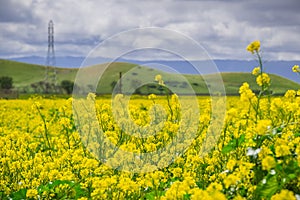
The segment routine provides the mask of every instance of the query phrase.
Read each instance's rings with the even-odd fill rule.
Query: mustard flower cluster
[[[210,110],[210,101],[203,97],[199,97],[198,101],[202,111],[198,120],[197,136],[186,151],[165,167],[160,157],[151,157],[152,165],[145,165],[145,173],[133,173],[117,170],[121,162],[130,162],[127,157],[117,156],[118,160],[109,160],[105,162],[98,160],[96,155],[109,146],[105,140],[93,144],[97,149],[92,152],[82,143],[83,139],[76,128],[71,104],[72,100],[49,100],[45,99],[0,101],[1,106],[0,141],[1,168],[0,175],[0,191],[1,199],[102,199],[149,199],[153,198],[168,199],[256,199],[261,197],[266,198],[278,199],[285,194],[292,198],[299,194],[300,170],[300,127],[299,123],[300,115],[300,99],[293,91],[288,91],[285,97],[272,98],[270,104],[267,99],[262,99],[259,110],[262,114],[256,121],[256,111],[252,105],[258,100],[247,84],[241,87],[241,97],[228,97],[228,109],[223,130],[216,146],[206,156],[200,156],[201,147],[209,126]],[[167,117],[157,134],[144,138],[139,138],[126,135],[120,126],[131,125],[126,120],[121,124],[115,123],[110,100],[95,100],[98,123],[86,125],[83,131],[93,138],[93,126],[100,126],[111,143],[128,152],[153,152],[170,143],[176,134],[180,134],[180,115],[174,115],[179,111],[177,97],[171,97],[172,102],[173,118],[168,110],[168,105],[164,98],[151,95],[149,100],[141,99],[134,99],[130,104],[130,118],[142,127],[148,127],[148,131],[152,132],[150,124],[161,113],[149,112],[154,104],[153,99],[165,109]],[[274,188],[268,193],[264,192],[271,184]],[[141,127],[135,131],[143,131]],[[105,152],[110,155],[114,152]]]
[[[247,51],[251,52],[253,55],[256,51],[256,54],[260,49],[260,41],[256,40],[257,41],[254,41],[248,45],[246,49],[247,49]]]
[[[296,73],[299,73],[300,71],[299,65],[295,65],[292,67],[292,71]]]
[[[210,97],[197,97],[197,103],[200,114],[195,116],[195,109],[187,97],[183,98],[184,104],[180,103],[178,95],[164,96],[149,95],[148,98],[142,97],[132,98],[126,106],[126,96],[119,94],[114,97],[114,105],[110,99],[99,99],[93,94],[89,94],[85,104],[79,99],[49,99],[35,98],[27,100],[0,100],[0,199],[168,199],[232,199],[236,200],[249,199],[299,199],[300,191],[300,99],[298,92],[289,89],[283,97],[273,97],[269,95],[255,94],[248,83],[243,83],[239,91],[240,97],[227,97],[225,119],[217,119],[220,124],[224,123],[220,133],[220,137],[216,138],[215,129],[210,124],[212,114]],[[252,72],[258,78],[261,74],[261,89],[265,91],[270,80],[263,76],[263,68],[261,66]],[[246,48],[252,53],[259,53],[260,43],[256,41]],[[203,153],[204,147],[211,147],[210,151]],[[157,76],[156,81],[162,83],[162,77]],[[154,152],[161,152],[158,154],[150,154]],[[135,169],[142,169],[139,173]],[[73,110],[78,103],[77,109]]]

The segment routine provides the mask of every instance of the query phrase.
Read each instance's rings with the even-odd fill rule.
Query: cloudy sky
[[[245,50],[248,43],[257,39],[261,41],[263,48],[263,56],[269,60],[300,60],[300,0],[249,0],[241,1],[235,0],[223,1],[219,0],[179,1],[120,1],[86,0],[79,1],[69,0],[28,0],[24,1],[16,0],[0,0],[0,58],[7,58],[29,56],[46,56],[47,50],[47,27],[50,19],[54,20],[55,36],[55,48],[56,56],[85,56],[101,42],[112,36],[121,32],[143,27],[158,27],[176,31],[183,34],[201,44],[213,59],[252,59],[251,55]],[[122,45],[128,45],[135,43],[134,39],[145,42],[159,40],[157,34],[151,38],[148,33],[147,37],[142,35],[129,39],[122,37],[123,41],[115,42],[115,49]],[[179,41],[177,45],[183,45]]]

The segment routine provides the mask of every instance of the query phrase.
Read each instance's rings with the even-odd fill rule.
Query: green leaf
[[[277,134],[278,133],[282,132],[283,128],[279,127],[276,129]]]
[[[261,183],[259,185],[257,189],[257,190],[259,194],[259,196],[269,198],[275,194],[279,188],[279,185],[277,180],[277,176],[270,176],[272,177],[268,176],[270,177],[266,178],[267,180],[265,184]]]
[[[286,172],[291,173],[295,172],[299,169],[297,161],[291,160],[288,164],[285,170]]]
[[[145,197],[147,200],[155,200],[155,191],[151,191],[151,192],[146,194]]]
[[[191,194],[184,194],[183,199],[185,200],[189,200],[191,196]]]
[[[242,134],[238,140],[238,145],[240,146],[243,142],[244,144],[245,138],[245,134]]]
[[[45,191],[47,191],[55,188],[59,186],[59,185],[66,184],[68,185],[76,191],[75,197],[78,198],[85,195],[85,191],[81,188],[79,183],[77,183],[67,180],[55,180],[55,181],[47,183],[46,185],[42,185],[38,187],[38,190],[40,194]]]
[[[13,199],[26,199],[26,195],[27,189],[23,188],[24,189],[21,189],[16,192],[12,193],[10,197]]]
[[[297,176],[296,174],[295,174],[288,174],[288,178],[291,180],[298,177]]]
[[[272,152],[275,153],[275,147],[273,143],[272,145],[269,146],[271,147],[269,147]]]
[[[228,153],[234,149],[234,146],[230,144],[229,144],[225,146],[224,146],[222,150],[223,155],[224,154]]]
[[[227,153],[228,153],[234,149],[235,149],[238,142],[238,140],[236,139],[232,139],[227,145],[222,148],[222,153],[226,154]]]
[[[300,132],[296,133],[293,135],[296,137],[300,137]]]

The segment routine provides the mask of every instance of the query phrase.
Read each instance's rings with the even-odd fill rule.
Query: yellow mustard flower
[[[175,177],[181,177],[182,173],[182,169],[178,167],[177,168],[173,168],[171,172],[172,172],[174,178]]]
[[[281,145],[276,145],[275,148],[276,157],[286,156],[291,154],[290,149],[288,145],[283,144]]]
[[[148,97],[149,100],[153,100],[157,98],[158,97],[154,94],[150,94]]]
[[[191,190],[192,193],[191,200],[197,200],[202,199],[209,200],[213,200],[213,199],[209,194],[207,191],[197,188],[195,188]]]
[[[247,199],[243,197],[238,194],[238,195],[233,198],[233,200],[245,200]]]
[[[236,164],[236,160],[230,159],[227,163],[226,167],[227,167],[228,170],[232,171]]]
[[[276,166],[276,162],[274,157],[270,156],[266,156],[262,161],[262,168],[263,170],[267,170],[267,171],[275,167]]]
[[[266,85],[266,86],[270,85],[270,82],[271,80],[267,73],[261,73],[263,74],[259,75],[258,76],[256,79],[257,84],[260,86]]]
[[[296,73],[300,72],[300,70],[299,65],[295,65],[292,67],[292,71]]]
[[[259,75],[260,71],[260,67],[255,67],[252,72],[252,74],[256,76]]]
[[[155,76],[155,81],[157,81],[159,85],[164,85],[164,82],[161,75],[159,74]]]
[[[296,95],[296,91],[294,90],[289,90],[285,93],[284,97],[289,98],[294,98]]]
[[[254,52],[258,52],[260,48],[260,42],[261,41],[257,40],[255,41],[254,41],[248,45],[246,49],[247,49],[247,51],[251,52],[253,55]]]
[[[88,200],[88,198],[86,197],[82,197],[77,200]]]
[[[26,197],[31,198],[37,198],[38,194],[38,191],[35,189],[28,189],[26,193]]]
[[[217,191],[222,191],[223,187],[221,184],[214,182],[212,183],[208,186],[206,190],[211,193]]]
[[[147,195],[151,192],[156,199],[181,199],[185,198],[198,199],[225,199],[226,195],[230,194],[232,199],[254,198],[257,186],[253,180],[257,175],[256,170],[270,170],[276,167],[278,156],[282,162],[284,171],[286,162],[292,161],[300,163],[300,137],[296,134],[299,130],[300,98],[295,96],[295,91],[289,91],[285,97],[268,98],[261,98],[258,106],[254,93],[246,82],[240,89],[241,97],[228,97],[226,101],[229,119],[224,122],[226,128],[214,148],[207,154],[200,154],[205,141],[209,146],[214,137],[214,129],[208,134],[211,115],[211,106],[213,102],[206,97],[197,97],[201,108],[201,115],[196,118],[199,123],[196,124],[197,136],[183,153],[177,158],[169,151],[150,156],[145,153],[142,157],[138,154],[133,158],[114,150],[116,146],[131,154],[135,151],[144,153],[157,150],[171,143],[175,142],[171,151],[179,150],[190,136],[192,127],[188,120],[184,121],[188,109],[179,109],[184,108],[175,97],[171,99],[170,109],[165,99],[161,96],[154,101],[168,112],[171,108],[174,116],[179,115],[176,120],[169,117],[163,122],[163,126],[155,127],[148,126],[151,122],[151,113],[147,110],[153,105],[153,101],[146,98],[133,98],[125,109],[128,113],[118,124],[112,114],[118,115],[125,110],[118,107],[116,114],[112,110],[111,99],[96,98],[92,105],[96,110],[98,122],[90,122],[91,117],[82,118],[81,122],[85,125],[79,130],[75,130],[72,104],[67,100],[57,99],[7,100],[0,100],[0,163],[2,163],[0,173],[0,187],[4,197],[18,191],[22,188],[35,188],[44,184],[51,184],[58,180],[72,180],[88,193],[81,198],[104,199],[131,199]],[[27,199],[47,199],[65,195],[67,199],[76,199],[75,189],[70,190],[68,184],[62,184],[55,190],[38,193],[32,189],[28,190]],[[130,173],[122,171],[122,165],[131,163],[133,159],[139,160],[133,166],[137,168],[143,168],[145,172],[152,171],[148,173]],[[242,135],[246,135],[244,141],[225,155],[222,151],[223,147],[234,139],[238,140]],[[38,108],[34,106],[35,111],[39,110],[45,119],[50,147],[45,136],[45,130],[44,123],[38,112],[32,112],[31,105],[36,100],[41,104]],[[291,192],[283,190],[274,195],[273,199],[294,198]],[[147,132],[154,132],[150,136],[142,138],[128,135],[128,130],[141,135]],[[245,153],[249,149],[259,156],[257,160],[250,159]],[[261,139],[265,137],[256,137],[267,133],[272,140],[265,140],[259,145],[256,138]],[[289,191],[296,191],[300,186],[298,177],[296,183],[289,186]],[[245,193],[237,194],[236,188],[245,188]],[[198,189],[198,182],[205,183],[204,189]],[[95,127],[101,125],[104,136],[98,131]],[[112,149],[105,152],[106,148],[110,146],[111,142],[115,143]],[[97,158],[97,154],[104,155],[100,163]],[[187,137],[180,139],[176,138],[180,133]],[[78,112],[86,112],[86,108],[82,107]],[[131,121],[140,125],[132,127]],[[152,112],[156,119],[159,112]],[[88,145],[83,138],[90,138]],[[275,155],[271,156],[274,152],[270,145],[274,146]],[[257,116],[256,108],[262,115]],[[119,100],[127,100],[120,95]],[[174,179],[173,173],[179,176]]]
[[[228,188],[232,185],[234,185],[238,183],[239,179],[236,175],[232,174],[229,174],[224,180],[225,187]]]
[[[222,193],[218,191],[216,191],[211,194],[209,195],[213,198],[211,199],[225,200],[227,199],[225,195]]]
[[[254,96],[255,98],[255,95],[251,89],[250,88],[248,83],[246,82],[244,82],[242,86],[239,89],[240,97],[242,101],[246,101],[251,100]]]
[[[257,124],[256,129],[257,134],[262,135],[264,135],[270,130],[272,121],[268,119],[266,120],[259,120]]]
[[[281,193],[278,193],[272,196],[271,199],[272,200],[296,200],[296,198],[293,192],[286,189],[284,189],[279,192]]]

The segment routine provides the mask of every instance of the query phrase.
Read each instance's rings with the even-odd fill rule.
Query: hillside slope
[[[122,72],[124,78],[123,82],[130,81],[128,84],[138,84],[140,79],[146,76],[149,79],[154,81],[155,75],[160,74],[162,75],[166,85],[171,85],[179,92],[186,93],[187,84],[183,82],[180,75],[176,75],[150,68],[137,66],[136,64],[118,62],[110,64],[103,74],[97,86],[97,92],[102,93],[111,93],[113,87],[119,79],[119,73]],[[40,81],[43,81],[45,77],[45,67],[40,65],[36,65],[6,60],[0,60],[0,76],[9,76],[13,78],[15,88],[21,88]],[[254,75],[247,73],[221,73],[226,91],[226,93],[233,94],[238,94],[238,91],[243,82],[248,82],[253,90],[258,90],[259,88],[256,84]],[[284,93],[287,89],[292,89],[296,90],[300,88],[299,84],[280,76],[271,74],[270,76],[272,81],[271,90],[275,93]],[[208,93],[207,85],[203,79],[208,78],[213,75],[205,75],[203,76],[187,74],[184,76],[190,86],[194,89],[195,93]],[[77,68],[57,68],[57,82],[59,83],[63,80],[67,80],[74,81],[78,70]],[[89,70],[91,75],[98,70],[107,66],[107,64],[99,64],[99,65],[87,67]],[[155,88],[152,86],[139,88],[141,94],[155,92]]]

